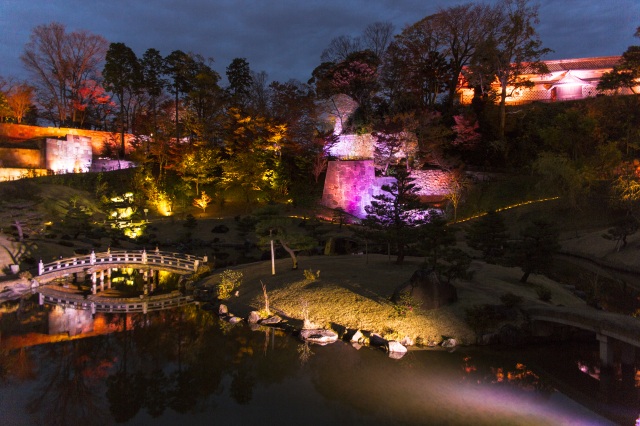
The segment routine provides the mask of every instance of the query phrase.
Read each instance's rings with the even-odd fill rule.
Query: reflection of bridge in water
[[[137,251],[109,251],[101,253],[93,252],[89,255],[57,260],[57,261],[45,264],[41,260],[38,266],[38,275],[32,283],[32,288],[39,293],[39,304],[48,303],[80,309],[90,309],[92,313],[99,312],[144,312],[170,308],[191,303],[193,298],[176,291],[170,294],[148,297],[146,289],[144,295],[137,298],[120,298],[103,296],[98,293],[105,291],[105,280],[107,289],[111,289],[111,270],[122,268],[131,268],[141,270],[146,283],[152,272],[162,270],[184,275],[196,272],[201,263],[207,261],[206,256],[202,258],[185,254],[164,252],[157,250],[150,252],[145,250]],[[84,296],[46,285],[57,278],[67,277],[72,274],[79,276],[91,275],[91,295]],[[153,291],[153,281],[150,285],[150,290]]]
[[[615,357],[619,357],[623,383],[627,383],[633,387],[635,382],[637,350],[640,346],[640,319],[629,316],[582,307],[576,308],[549,306],[540,306],[538,307],[525,309],[532,323],[533,334],[539,336],[549,336],[559,327],[571,327],[595,333],[595,337],[599,342],[599,355],[603,373],[608,375],[614,365]]]

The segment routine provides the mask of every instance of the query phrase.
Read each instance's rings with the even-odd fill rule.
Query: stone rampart
[[[323,205],[331,209],[342,208],[345,212],[363,219],[366,215],[365,206],[370,205],[375,196],[383,193],[382,186],[393,184],[395,178],[388,176],[375,177],[374,160],[355,160],[351,161],[330,161],[327,168],[322,200]],[[415,179],[414,183],[419,187],[417,194],[425,199],[442,198],[449,192],[449,183],[446,173],[440,170],[415,170],[410,175]]]
[[[73,135],[89,137],[91,140],[93,155],[99,155],[103,150],[104,144],[110,141],[115,140],[119,146],[120,137],[119,133],[115,133],[100,131],[82,129],[47,127],[32,126],[15,124],[0,123],[0,136],[16,139],[22,139],[24,140],[38,138],[64,138],[68,135]],[[131,150],[131,142],[135,137],[131,134],[125,134],[125,142],[127,151]]]

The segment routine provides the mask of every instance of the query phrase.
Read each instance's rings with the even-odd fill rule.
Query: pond
[[[637,385],[623,391],[618,383],[604,390],[595,375],[599,347],[595,343],[561,344],[515,350],[462,347],[449,351],[438,349],[413,350],[400,359],[393,359],[381,350],[365,347],[357,348],[343,341],[327,346],[310,346],[279,330],[228,324],[195,305],[145,314],[96,314],[94,318],[84,312],[23,301],[21,305],[5,304],[0,311],[0,393],[2,425],[61,425],[290,424],[323,425],[329,424],[406,425],[440,424],[455,425],[579,425],[634,424],[640,413]]]

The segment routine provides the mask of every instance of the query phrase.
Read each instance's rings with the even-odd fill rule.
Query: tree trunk
[[[293,250],[285,244],[282,240],[278,240],[287,253],[289,254],[292,260],[292,269],[297,271],[298,267],[298,263],[296,254],[294,250]]]

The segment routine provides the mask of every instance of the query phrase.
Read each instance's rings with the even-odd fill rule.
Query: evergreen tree
[[[382,239],[395,246],[397,255],[396,264],[402,264],[407,247],[418,240],[417,226],[424,224],[424,208],[419,201],[417,194],[418,189],[404,167],[400,167],[393,171],[396,180],[393,184],[381,186],[383,193],[375,196],[370,205],[365,207],[367,215],[363,222],[365,226],[375,231]]]
[[[553,224],[545,220],[534,220],[531,225],[524,229],[521,235],[521,239],[514,244],[512,254],[516,264],[521,267],[524,274],[519,281],[526,283],[528,278],[531,273],[537,273],[545,271],[552,263],[554,253],[560,248],[558,241],[559,233]]]
[[[495,263],[497,259],[503,256],[505,248],[507,244],[508,235],[503,217],[498,213],[494,211],[490,211],[485,215],[472,222],[467,232],[466,238],[469,246],[482,252],[484,260],[490,263]]]

